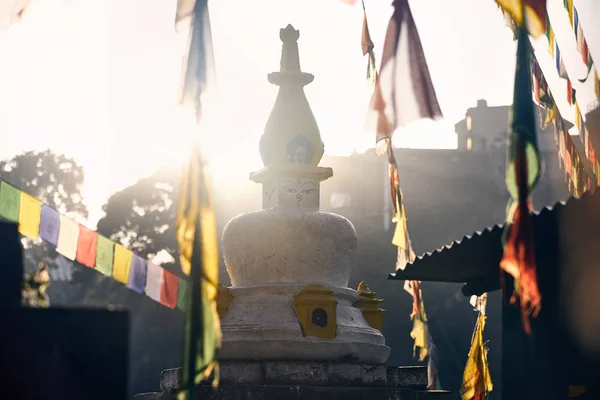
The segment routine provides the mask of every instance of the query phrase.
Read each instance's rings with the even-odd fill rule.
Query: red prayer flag
[[[179,277],[171,272],[163,268],[163,277],[160,296],[160,303],[165,306],[172,309],[177,306],[178,295]]]
[[[76,258],[77,262],[90,268],[94,268],[96,259],[97,245],[98,236],[96,231],[91,230],[87,228],[82,225],[80,225],[77,247]]]

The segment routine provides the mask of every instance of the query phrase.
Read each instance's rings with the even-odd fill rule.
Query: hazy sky
[[[203,135],[206,153],[210,156],[216,178],[246,179],[248,172],[262,167],[258,153],[258,141],[278,90],[267,82],[266,74],[278,69],[281,47],[278,30],[291,22],[300,32],[299,44],[302,70],[315,74],[315,81],[305,89],[329,154],[343,154],[373,146],[374,136],[361,130],[371,91],[365,81],[367,64],[360,47],[362,12],[359,1],[353,8],[337,0],[213,0],[210,5],[216,61],[218,98],[208,105],[202,131],[195,131],[187,115],[176,107],[182,57],[188,37],[174,32],[175,0],[36,0],[23,20],[0,36],[0,159],[28,150],[50,148],[73,156],[84,165],[86,176],[85,195],[92,210],[92,219],[99,217],[98,210],[110,194],[165,165],[176,165],[186,156],[190,135]],[[489,105],[504,105],[512,103],[515,42],[493,0],[412,0],[411,4],[445,120],[437,123],[420,122],[399,133],[396,143],[414,147],[454,147],[453,126],[480,97],[488,100]],[[548,0],[551,18],[569,72],[582,70],[562,0]],[[371,32],[378,60],[391,9],[390,0],[365,0]],[[600,29],[591,24],[600,14],[600,1],[575,0],[592,54],[600,57]],[[565,107],[566,87],[558,79],[542,38],[538,57],[566,117],[573,111]],[[582,107],[593,100],[593,88],[576,86]]]

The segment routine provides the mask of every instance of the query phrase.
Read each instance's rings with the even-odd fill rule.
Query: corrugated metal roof
[[[418,257],[413,263],[409,263],[404,270],[399,270],[389,275],[388,280],[413,280],[462,283],[480,281],[494,274],[498,275],[499,263],[503,253],[502,237],[505,225],[495,225],[451,243],[431,252],[426,253]],[[546,247],[556,235],[559,220],[562,214],[574,212],[590,207],[600,207],[600,196],[595,196],[588,192],[580,198],[571,198],[565,202],[560,202],[536,212],[533,217],[536,253],[538,259],[546,254],[551,256]]]

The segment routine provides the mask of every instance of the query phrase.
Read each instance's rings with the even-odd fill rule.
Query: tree
[[[84,179],[83,168],[72,159],[64,155],[57,154],[50,150],[42,151],[29,151],[16,156],[8,160],[0,161],[0,178],[5,181],[39,199],[44,203],[64,214],[68,214],[74,217],[86,218],[88,214],[87,208],[83,202],[81,191]],[[52,261],[58,256],[53,247],[39,240],[25,239],[24,244],[26,251],[24,260],[25,266],[25,271],[38,272],[38,263],[45,261],[49,269],[56,268]]]
[[[83,168],[72,159],[64,155],[57,154],[48,149],[44,151],[29,151],[4,161],[0,161],[0,178],[28,193],[60,212],[87,218],[88,212],[81,194],[81,189],[84,179]]]
[[[150,177],[141,179],[135,184],[124,189],[112,195],[103,208],[105,215],[98,223],[98,232],[112,239],[125,245],[140,256],[147,258],[158,254],[162,249],[178,260],[178,247],[175,236],[178,191],[179,187],[179,176],[174,170],[162,170]]]

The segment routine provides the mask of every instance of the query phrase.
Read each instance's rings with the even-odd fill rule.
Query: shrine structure
[[[383,399],[445,399],[450,393],[443,391],[427,391],[427,371],[425,366],[407,367],[386,366],[390,351],[381,332],[383,313],[381,302],[363,281],[357,290],[347,287],[354,261],[358,238],[353,225],[346,217],[319,210],[320,183],[333,175],[333,169],[317,166],[325,151],[319,129],[302,87],[313,81],[314,75],[301,71],[298,48],[299,31],[289,25],[279,33],[283,44],[280,71],[268,74],[269,82],[279,86],[279,93],[258,146],[265,168],[250,174],[250,179],[262,185],[262,210],[241,215],[231,220],[223,231],[222,248],[232,287],[219,289],[218,304],[223,337],[219,355],[221,384],[216,390],[207,385],[200,385],[197,392],[201,398],[220,399]],[[179,386],[179,369],[162,371],[160,393],[137,395],[138,399],[174,399]]]

